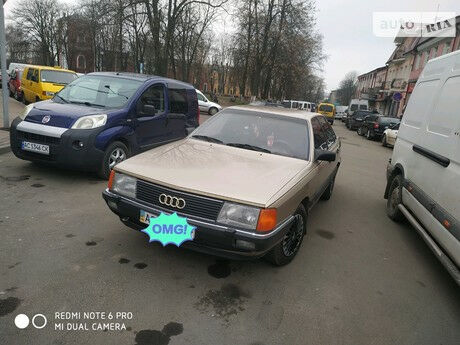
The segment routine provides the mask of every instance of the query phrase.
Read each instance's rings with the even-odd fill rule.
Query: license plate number
[[[21,146],[22,150],[34,152],[46,155],[49,155],[49,146],[47,145],[40,144],[24,141],[23,140]]]

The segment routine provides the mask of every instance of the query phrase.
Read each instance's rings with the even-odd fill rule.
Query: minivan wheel
[[[291,262],[298,252],[301,246],[306,230],[307,214],[303,205],[300,204],[294,214],[294,219],[282,240],[265,255],[266,260],[277,266],[282,266]]]
[[[209,109],[209,113],[211,116],[215,115],[218,111],[218,109],[214,107],[213,107]]]
[[[101,166],[99,173],[98,173],[100,177],[104,179],[108,179],[111,171],[115,165],[123,161],[129,157],[129,151],[126,145],[119,141],[115,141],[109,145],[105,151]]]
[[[398,205],[402,203],[402,188],[403,180],[401,175],[396,175],[393,179],[391,183],[388,196],[386,209],[388,217],[394,221],[399,222],[403,220],[404,216],[400,209],[399,209]]]

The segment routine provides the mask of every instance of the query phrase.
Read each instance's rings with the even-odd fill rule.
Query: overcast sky
[[[384,65],[394,48],[393,39],[373,36],[372,25],[372,12],[407,11],[437,11],[439,5],[439,11],[453,11],[460,15],[460,0],[385,0],[381,1],[363,0],[316,0],[318,11],[318,28],[324,38],[324,51],[328,58],[324,65],[323,75],[325,79],[327,90],[335,89],[345,74],[350,71],[356,71],[360,74]],[[5,6],[5,15],[9,15],[11,8],[20,0],[8,0]],[[231,23],[225,23],[226,31],[230,31]],[[61,0],[67,3],[74,3],[79,0]]]

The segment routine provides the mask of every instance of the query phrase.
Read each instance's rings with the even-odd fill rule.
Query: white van
[[[352,99],[348,107],[348,115],[351,117],[356,110],[361,110],[368,111],[369,109],[368,100]]]
[[[387,186],[385,192],[387,203],[387,214],[393,220],[398,221],[406,217],[417,230],[435,254],[453,276],[456,282],[460,285],[460,115],[460,50],[429,61],[418,80],[403,117],[394,149],[387,171]]]
[[[312,103],[304,101],[298,101],[298,107],[296,107],[300,110],[305,110],[311,112],[312,112]]]

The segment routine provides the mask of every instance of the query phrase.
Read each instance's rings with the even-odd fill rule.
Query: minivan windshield
[[[319,106],[319,111],[330,112],[334,111],[333,110],[333,106],[324,104]]]
[[[142,81],[129,79],[97,75],[86,75],[75,80],[64,88],[54,97],[54,101],[62,103],[70,103],[109,108],[116,108],[123,107],[137,90],[143,83]]]
[[[306,120],[271,114],[231,109],[233,110],[225,110],[221,112],[207,121],[191,134],[192,138],[240,148],[307,160],[309,149],[309,134]]]
[[[40,78],[41,82],[53,83],[66,85],[70,83],[76,79],[78,77],[75,73],[63,71],[51,70],[42,70],[40,74]]]
[[[354,111],[358,109],[358,105],[356,104],[352,104],[350,108],[351,111]]]

